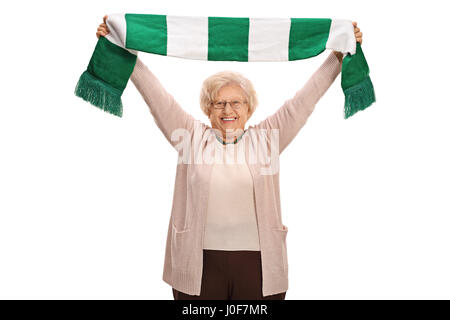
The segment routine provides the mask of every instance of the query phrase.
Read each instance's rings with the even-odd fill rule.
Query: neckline
[[[216,140],[222,144],[223,145],[233,144],[237,144],[241,139],[243,136],[247,131],[247,129],[245,129],[243,133],[232,142],[227,142],[225,141],[216,134],[214,130],[213,129],[215,137],[216,135]]]

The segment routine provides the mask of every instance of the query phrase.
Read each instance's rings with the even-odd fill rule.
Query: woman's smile
[[[224,124],[234,123],[237,119],[237,117],[222,117],[221,120]]]

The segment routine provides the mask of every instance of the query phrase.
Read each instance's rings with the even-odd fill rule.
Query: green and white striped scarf
[[[105,37],[100,37],[86,71],[81,76],[74,91],[77,96],[106,111],[120,117],[122,116],[122,107],[121,96],[127,84],[135,65],[138,51],[190,59],[217,61],[290,61],[310,58],[318,55],[326,49],[342,52],[344,56],[342,67],[341,86],[345,95],[344,117],[347,118],[371,105],[375,100],[374,90],[369,74],[369,68],[359,43],[356,42],[352,22],[348,20],[301,18],[251,18],[229,17],[194,17],[148,14],[108,14],[107,25],[111,32]]]

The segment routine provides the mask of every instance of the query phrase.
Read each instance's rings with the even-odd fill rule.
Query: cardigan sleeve
[[[296,93],[294,97],[288,100],[273,114],[255,126],[255,128],[268,130],[275,129],[279,129],[279,153],[281,153],[297,134],[304,125],[314,109],[316,104],[332,84],[340,72],[342,64],[332,51],[316,72],[310,78],[303,87]]]
[[[199,126],[205,126],[204,124],[194,118],[181,107],[176,101],[172,95],[168,93],[157,78],[138,57],[130,79],[134,84],[148,106],[151,113],[157,125],[171,145],[175,147],[178,141],[174,141],[170,138],[175,129],[187,129],[192,136],[195,127]]]

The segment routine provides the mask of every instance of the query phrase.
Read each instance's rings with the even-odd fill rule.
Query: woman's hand
[[[110,32],[106,24],[106,20],[108,16],[106,14],[103,18],[103,23],[100,24],[97,30],[96,35],[99,40],[100,35],[101,36],[105,36]]]
[[[354,33],[356,41],[357,42],[359,42],[362,46],[362,36],[363,34],[357,26],[357,22],[352,22],[354,29]],[[341,52],[333,51],[336,56],[339,60],[342,63],[343,55]]]
[[[362,46],[362,37],[363,33],[361,31],[360,33],[360,28],[357,27],[357,22],[352,22],[352,23],[354,27],[354,32],[356,40],[356,42],[359,42]]]

